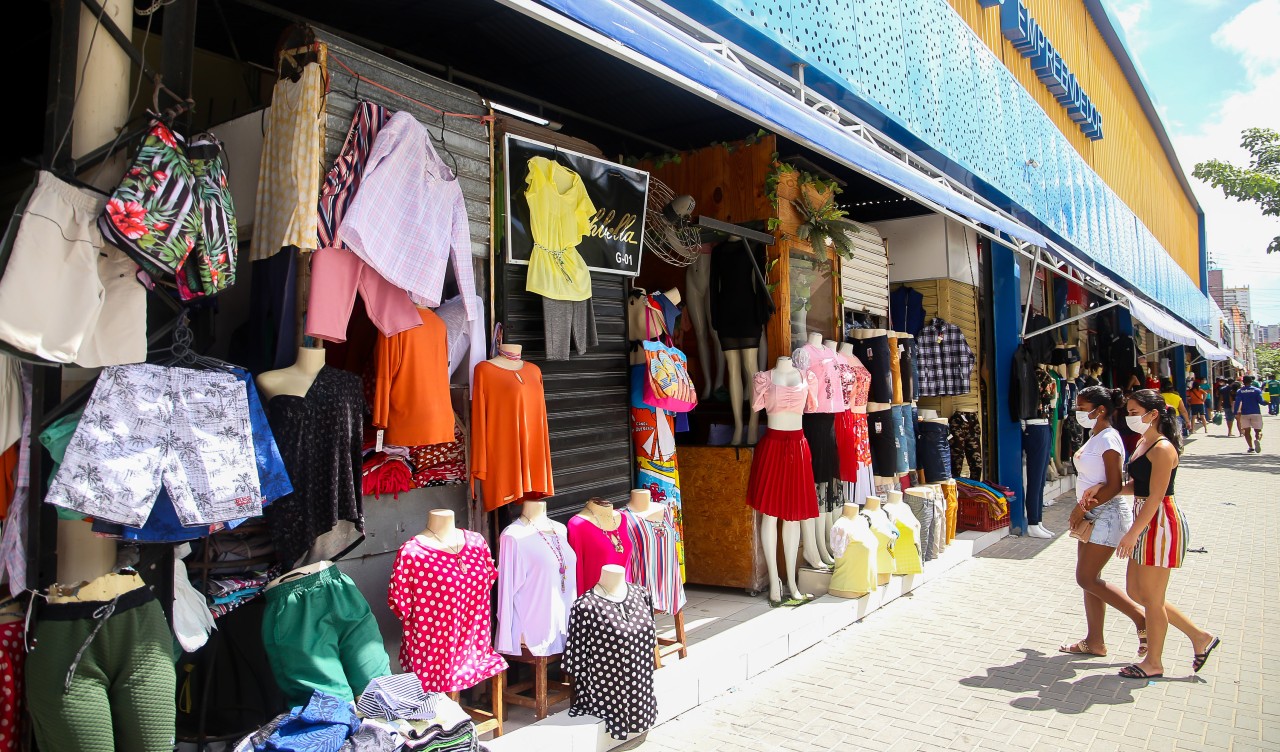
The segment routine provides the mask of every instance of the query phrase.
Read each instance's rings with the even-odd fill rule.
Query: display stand
[[[673,616],[676,634],[675,639],[658,637],[655,649],[655,668],[663,668],[663,658],[677,653],[680,659],[687,658],[688,653],[683,608]]]
[[[503,730],[505,679],[505,670],[489,679],[491,700],[491,710],[485,710],[471,707],[461,706],[470,715],[475,723],[475,733],[477,737],[492,731],[495,738],[502,736]],[[460,692],[456,691],[447,693],[450,699],[460,703]]]
[[[518,663],[532,666],[533,679],[506,685],[503,699],[508,704],[534,709],[536,719],[541,720],[547,717],[550,707],[571,698],[571,684],[563,681],[550,681],[548,677],[548,668],[553,663],[559,662],[562,655],[558,653],[547,656],[535,656],[522,644],[520,655],[504,655],[508,663]],[[526,693],[533,691],[532,697]]]

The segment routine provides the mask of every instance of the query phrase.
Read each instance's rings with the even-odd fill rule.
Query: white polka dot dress
[[[609,735],[620,740],[651,728],[656,719],[657,706],[653,688],[654,654],[656,635],[651,595],[641,586],[630,583],[625,600],[620,603],[609,600],[590,589],[576,600],[570,613],[569,634],[562,660],[563,667],[575,680],[575,696],[569,712],[570,716],[589,715],[604,719]]]
[[[472,687],[504,671],[508,664],[493,648],[490,621],[490,592],[497,578],[497,571],[483,536],[471,531],[463,531],[465,544],[458,553],[428,547],[416,537],[405,543],[398,552],[388,590],[388,602],[392,611],[402,622],[402,642],[399,658],[402,669],[414,671],[426,692],[452,692]]]

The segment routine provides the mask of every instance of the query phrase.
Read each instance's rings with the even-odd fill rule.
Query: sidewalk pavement
[[[1166,679],[1149,683],[1119,678],[1116,671],[1134,660],[1137,641],[1133,625],[1113,610],[1108,615],[1108,658],[1061,655],[1056,648],[1085,634],[1081,592],[1074,582],[1075,542],[1063,533],[1051,541],[1010,537],[954,571],[724,695],[650,731],[637,748],[645,752],[721,750],[874,750],[884,752],[923,750],[1280,750],[1280,610],[1276,603],[1280,572],[1280,417],[1264,422],[1273,442],[1262,456],[1247,455],[1243,439],[1201,435],[1187,446],[1177,481],[1177,496],[1191,526],[1191,549],[1184,567],[1172,575],[1168,599],[1223,640],[1200,675],[1191,672],[1192,648],[1184,636],[1172,629],[1165,653]],[[1046,511],[1045,527],[1061,534],[1074,499],[1063,499]],[[1103,576],[1123,584],[1125,563],[1112,561]]]

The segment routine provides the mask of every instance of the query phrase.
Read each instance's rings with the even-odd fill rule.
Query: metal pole
[[[1022,324],[1020,328],[1021,333],[1020,338],[1025,341],[1027,335],[1025,334],[1031,308],[1032,295],[1029,286],[1027,304],[1023,307],[1022,318]],[[1038,246],[1030,272],[1028,281],[1028,285],[1034,285],[1036,272],[1041,264],[1041,255],[1044,250]],[[1021,289],[1018,293],[1021,294]]]
[[[1030,332],[1024,333],[1021,338],[1026,339],[1042,333],[1048,332],[1095,314],[1101,311],[1120,305],[1120,301],[1112,301],[1104,305],[1089,310],[1085,312],[1069,318],[1054,323],[1049,326]]]

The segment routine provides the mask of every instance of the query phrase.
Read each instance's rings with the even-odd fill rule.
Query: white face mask
[[[1130,430],[1136,433],[1142,434],[1146,432],[1148,428],[1148,424],[1144,419],[1146,415],[1136,416],[1130,415],[1126,417],[1126,423]]]
[[[1095,418],[1090,417],[1090,411],[1083,411],[1077,410],[1075,413],[1075,417],[1078,423],[1083,427],[1087,429],[1091,429],[1095,426],[1096,422]]]

